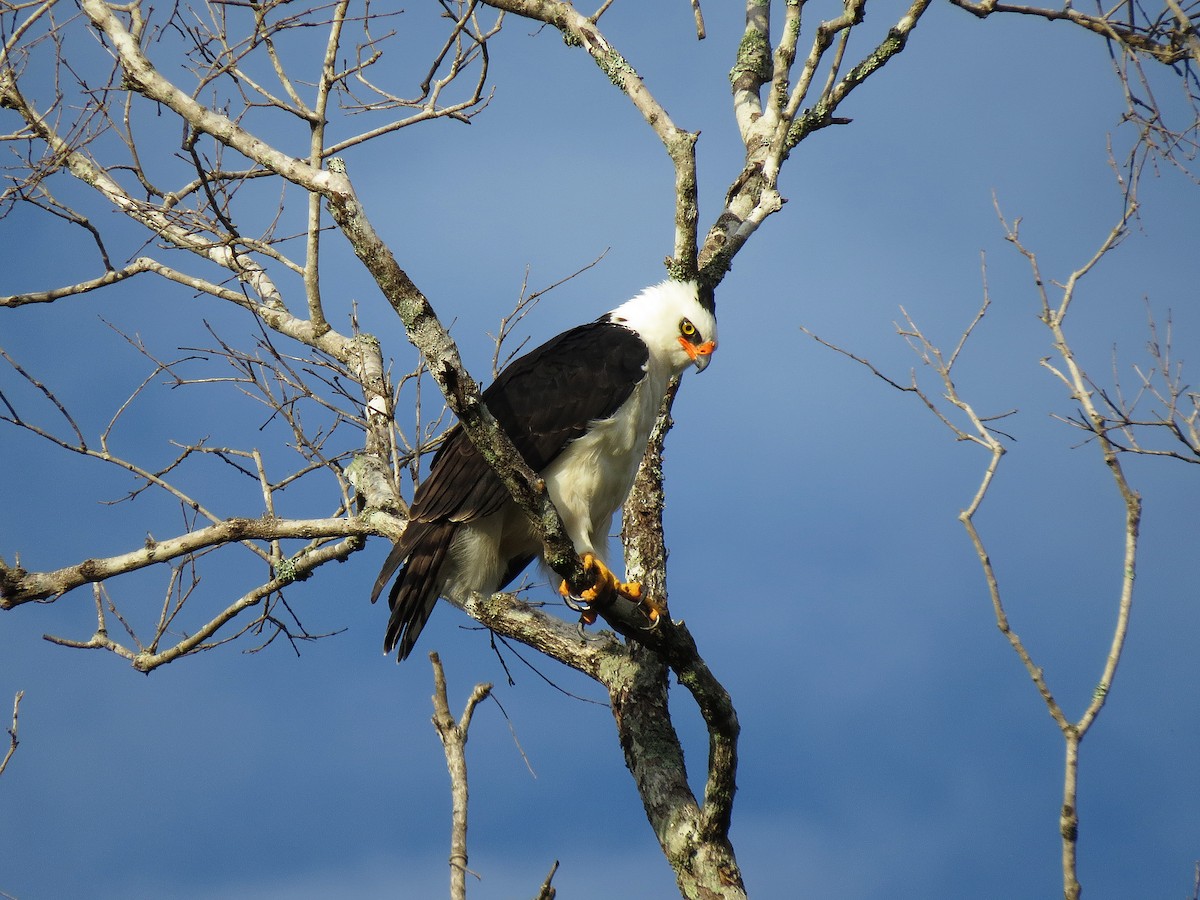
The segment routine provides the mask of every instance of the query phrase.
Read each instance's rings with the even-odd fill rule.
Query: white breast
[[[614,515],[628,495],[647,444],[650,432],[666,389],[667,377],[654,367],[612,417],[593,422],[587,434],[571,443],[543,473],[550,495],[578,552],[590,552],[606,560],[609,535]]]

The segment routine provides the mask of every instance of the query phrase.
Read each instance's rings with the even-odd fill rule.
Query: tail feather
[[[411,550],[398,541],[393,547],[386,559],[373,587],[370,599],[371,604],[376,603],[382,591]]]
[[[443,562],[457,526],[452,523],[441,523],[425,533],[411,550],[403,541],[395,546],[386,561],[375,586],[372,597],[374,601],[395,570],[407,556],[408,560],[392,587],[388,597],[391,614],[385,635],[384,652],[389,654],[398,647],[398,662],[409,657],[419,635],[433,611],[442,588],[439,576]]]

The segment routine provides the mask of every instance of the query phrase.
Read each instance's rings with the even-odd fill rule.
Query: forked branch
[[[466,876],[469,872],[467,848],[468,804],[468,783],[465,753],[469,727],[476,707],[491,694],[491,683],[477,683],[468,699],[461,717],[456,721],[450,712],[445,675],[440,658],[435,651],[428,654],[433,667],[435,688],[433,699],[434,713],[432,721],[444,749],[451,785],[452,809],[451,848],[449,859],[450,871],[450,900],[466,900]]]

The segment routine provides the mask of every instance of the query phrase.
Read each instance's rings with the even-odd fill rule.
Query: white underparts
[[[666,387],[669,373],[650,362],[648,374],[611,418],[594,421],[585,435],[569,444],[542,474],[569,537],[580,554],[590,552],[605,561],[614,517],[629,493]],[[488,593],[498,589],[511,558],[528,555],[540,556],[541,547],[525,515],[513,502],[500,511],[456,531],[443,571],[444,594],[460,600],[473,591]]]

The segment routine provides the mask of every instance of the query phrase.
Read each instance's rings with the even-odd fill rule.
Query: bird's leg
[[[642,586],[637,582],[621,582],[601,560],[589,552],[582,555],[581,560],[584,571],[592,581],[592,586],[581,592],[578,597],[584,604],[582,608],[572,607],[580,612],[584,622],[589,625],[594,623],[597,617],[596,607],[605,605],[603,601],[606,597],[610,602],[614,595],[618,595],[638,605],[654,625],[663,612],[660,608],[643,595]],[[568,600],[569,606],[572,595],[567,581],[563,580],[559,590],[561,595]]]

